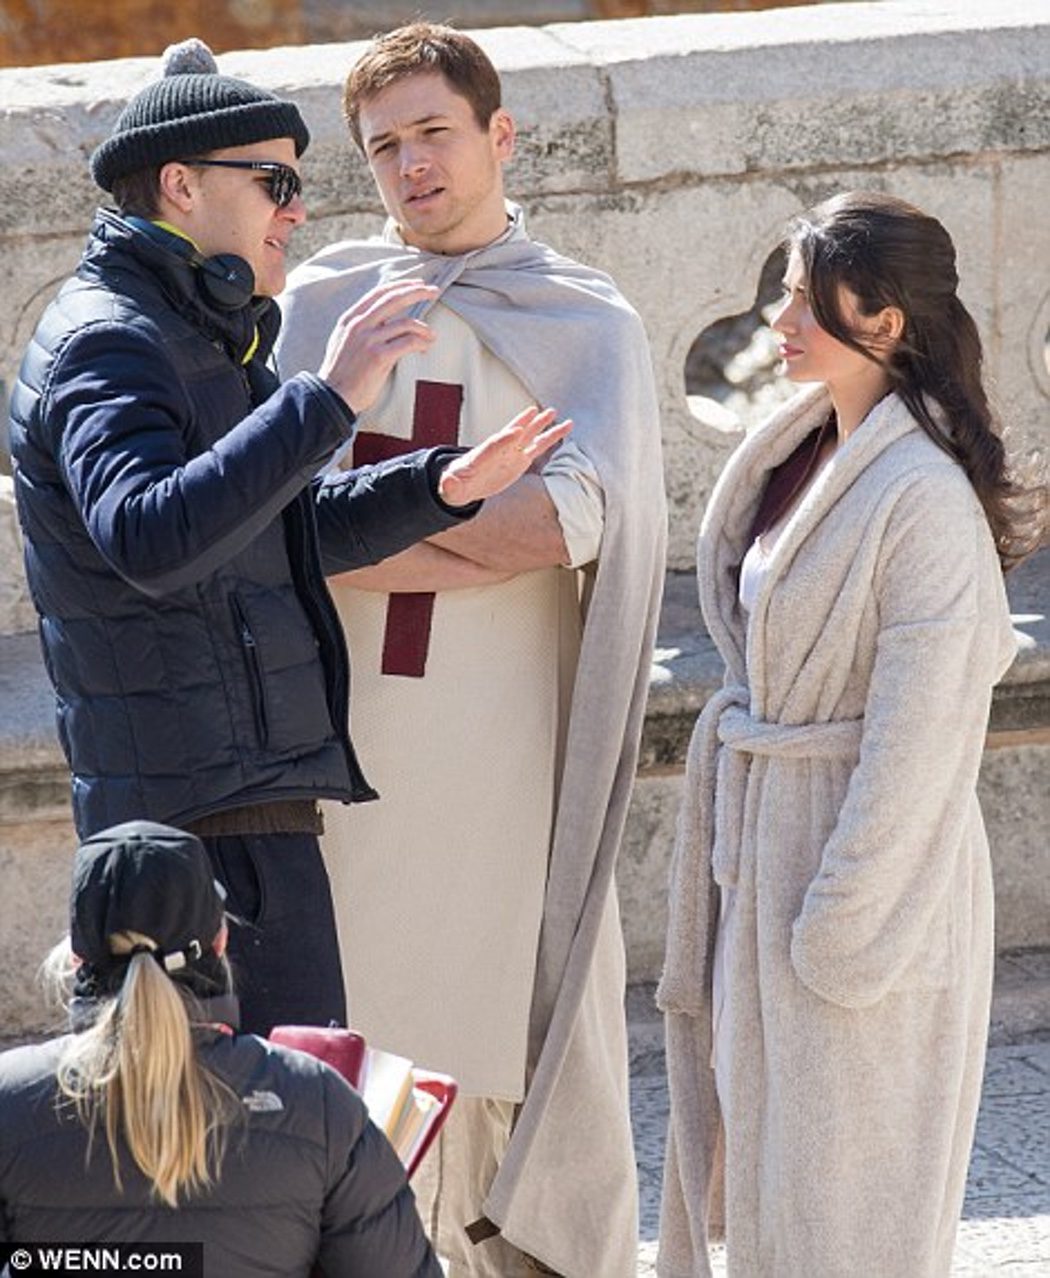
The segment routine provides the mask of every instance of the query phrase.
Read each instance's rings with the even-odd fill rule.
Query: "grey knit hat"
[[[112,134],[94,150],[89,163],[93,178],[102,189],[111,192],[114,181],[137,171],[158,167],[170,161],[204,155],[213,150],[286,137],[294,140],[297,157],[303,153],[309,142],[309,133],[296,105],[238,79],[220,75],[210,49],[198,39],[192,39],[169,47],[163,55],[163,76],[131,99],[119,116]]]

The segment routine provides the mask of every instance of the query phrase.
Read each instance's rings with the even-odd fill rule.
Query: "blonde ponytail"
[[[224,1151],[226,1129],[236,1101],[230,1090],[199,1064],[184,996],[148,951],[153,948],[149,939],[130,931],[109,938],[114,954],[132,953],[123,983],[116,996],[104,1003],[92,1026],[73,1036],[57,1067],[59,1092],[73,1101],[92,1138],[99,1120],[103,1119],[116,1186],[122,1188],[119,1160],[120,1138],[137,1166],[151,1182],[153,1196],[167,1206],[177,1207],[180,1200],[210,1187],[216,1179]]]

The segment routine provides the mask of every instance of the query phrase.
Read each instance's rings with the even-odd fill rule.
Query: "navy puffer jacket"
[[[280,322],[275,304],[259,300],[234,313],[213,310],[201,299],[191,264],[111,212],[99,212],[79,268],[41,318],[12,394],[11,443],[29,586],[38,612],[45,661],[56,692],[59,735],[73,774],[74,813],[80,837],[130,818],[147,818],[176,825],[234,807],[278,799],[375,797],[354,757],[348,733],[349,667],[342,633],[323,575],[374,563],[474,512],[448,509],[435,495],[441,452],[414,453],[320,483],[317,472],[352,435],[353,418],[336,394],[312,374],[300,374],[281,387],[266,364]]]
[[[226,1084],[242,1106],[242,1120],[232,1125],[218,1183],[174,1210],[151,1201],[149,1184],[121,1145],[122,1192],[116,1191],[107,1142],[96,1133],[88,1158],[88,1132],[69,1104],[57,1108],[55,1073],[64,1043],[62,1038],[0,1054],[0,1243],[171,1243],[203,1241],[205,1278],[304,1278],[315,1271],[336,1278],[441,1278],[441,1268],[428,1244],[397,1156],[368,1117],[363,1101],[335,1071],[318,1060],[250,1036],[197,1031],[201,1064]]]

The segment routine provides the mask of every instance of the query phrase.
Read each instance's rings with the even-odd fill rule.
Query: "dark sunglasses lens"
[[[282,166],[273,170],[270,175],[269,188],[271,197],[276,205],[281,208],[287,207],[297,195],[301,194],[301,179],[293,168]]]

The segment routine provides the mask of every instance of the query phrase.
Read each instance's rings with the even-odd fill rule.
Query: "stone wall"
[[[958,244],[963,292],[984,333],[990,374],[1006,416],[1026,441],[1047,440],[1050,375],[1044,352],[1050,321],[1050,219],[1036,215],[1050,189],[1050,21],[1040,0],[1003,0],[994,7],[966,0],[898,0],[741,14],[658,18],[479,32],[503,73],[508,104],[522,126],[517,158],[507,175],[512,193],[526,205],[534,234],[611,271],[643,315],[650,333],[664,413],[673,567],[688,568],[698,515],[733,438],[698,421],[687,405],[684,369],[692,343],[709,325],[751,308],[763,264],[793,211],[835,190],[855,185],[891,189],[943,218]],[[152,58],[115,63],[0,72],[0,239],[8,280],[0,330],[0,378],[9,381],[43,304],[75,261],[96,195],[83,162],[128,97],[156,74]],[[380,212],[365,166],[351,150],[339,113],[339,87],[360,46],[332,45],[227,54],[220,67],[298,99],[315,138],[303,164],[312,217],[292,246],[300,256],[335,238],[374,231]]]
[[[671,526],[671,575],[647,729],[647,741],[621,876],[632,975],[650,978],[659,962],[662,889],[687,729],[719,673],[702,635],[689,577],[695,532],[710,486],[735,442],[731,416],[691,411],[684,378],[689,352],[709,328],[752,309],[762,269],[792,212],[836,190],[856,186],[891,190],[927,208],[946,222],[958,245],[963,294],[983,330],[993,391],[1020,444],[1050,444],[1050,371],[1046,356],[1050,314],[1050,217],[1050,17],[1042,0],[896,0],[733,15],[673,17],[483,31],[478,36],[498,64],[522,137],[508,180],[536,235],[614,274],[648,325],[662,404]],[[9,383],[43,304],[76,261],[95,197],[84,162],[127,98],[155,74],[153,59],[0,72],[0,243],[7,285],[0,323],[0,377]],[[1050,944],[1050,877],[1047,873],[1050,645],[1045,618],[1050,569],[1044,560],[1015,587],[1023,653],[997,697],[997,735],[981,781],[993,823],[1002,944]],[[0,795],[0,973],[11,968],[16,937],[47,932],[33,905],[61,915],[58,843],[68,844],[61,760],[50,734],[48,695],[32,639],[0,640]],[[304,166],[311,217],[293,246],[301,257],[335,238],[373,232],[381,214],[366,171],[351,149],[339,117],[339,88],[358,46],[322,45],[226,54],[220,68],[298,99],[314,135]],[[0,489],[0,632],[26,629],[32,620],[18,579],[9,496]]]

